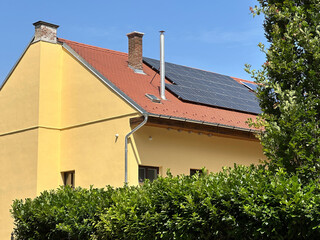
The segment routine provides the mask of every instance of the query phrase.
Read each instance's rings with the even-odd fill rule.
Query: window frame
[[[157,179],[159,174],[159,167],[154,166],[140,165],[138,167],[138,179],[139,183],[143,183],[146,179],[149,179],[151,181],[148,177],[148,169],[156,170],[156,178],[154,179]],[[140,168],[146,169],[145,170],[145,177],[143,181],[140,181],[140,177],[139,172],[140,172]]]
[[[190,168],[190,176],[192,176],[196,174],[202,175],[201,174],[203,173],[202,169],[200,169]]]
[[[69,171],[61,172],[63,180],[64,187],[65,186],[70,186],[71,188],[75,188],[75,171],[73,170],[71,171]],[[70,181],[70,185],[68,182],[67,184],[68,177],[69,173],[71,178]]]

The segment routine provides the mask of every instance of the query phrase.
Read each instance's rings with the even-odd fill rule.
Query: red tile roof
[[[234,77],[230,77],[232,78],[239,83],[243,82],[252,83],[254,82],[251,81],[242,79]]]
[[[153,94],[159,98],[160,76],[153,70],[144,64],[143,69],[145,75],[136,73],[127,65],[128,54],[111,50],[75,42],[59,38],[59,41],[65,43],[70,47],[94,68],[117,87],[143,109],[149,113],[157,115],[170,116],[174,118],[181,118],[185,119],[224,125],[231,127],[250,129],[246,123],[247,119],[257,117],[253,114],[245,113],[213,107],[184,102],[180,100],[168,91],[165,92],[167,100],[163,101],[159,104],[153,102],[144,95],[147,94]],[[239,82],[240,79],[233,78]]]

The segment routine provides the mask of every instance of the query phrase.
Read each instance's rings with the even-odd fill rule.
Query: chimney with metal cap
[[[134,31],[134,32],[129,33],[127,34],[128,38],[128,63],[129,67],[133,69],[135,72],[139,73],[143,73],[142,53],[142,38],[144,34],[144,33]]]
[[[35,33],[33,42],[42,41],[44,41],[52,43],[57,43],[57,29],[59,26],[57,25],[42,21],[39,21],[32,24],[35,26]]]
[[[166,100],[165,93],[165,68],[164,51],[164,32],[166,31],[160,31],[160,80],[161,78],[160,87],[160,95],[161,99]]]

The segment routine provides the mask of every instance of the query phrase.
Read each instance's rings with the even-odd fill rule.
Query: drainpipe
[[[143,122],[142,122],[135,128],[125,136],[125,182],[127,185],[128,181],[128,139],[130,136],[132,134],[142,127],[144,125],[145,125],[148,119],[148,114],[145,113],[143,114],[144,118]]]
[[[161,81],[160,88],[160,95],[161,99],[166,100],[165,93],[165,69],[164,52],[164,31],[160,31],[160,77]]]

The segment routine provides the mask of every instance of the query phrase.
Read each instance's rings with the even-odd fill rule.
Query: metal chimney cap
[[[162,30],[158,32],[163,33],[166,31]]]
[[[57,25],[43,21],[38,21],[32,24],[36,27],[41,25],[50,26],[48,27],[57,28],[55,29],[59,28],[59,25]]]
[[[136,36],[142,37],[144,34],[144,33],[136,31],[134,31],[125,35],[129,36],[127,37]]]

